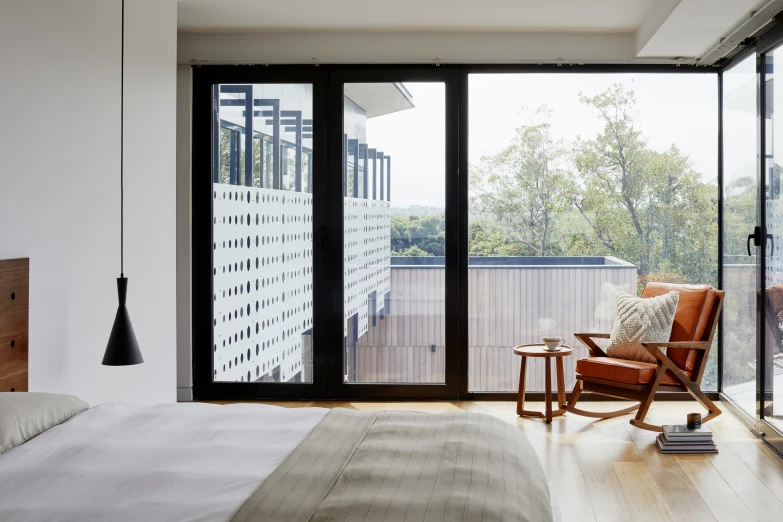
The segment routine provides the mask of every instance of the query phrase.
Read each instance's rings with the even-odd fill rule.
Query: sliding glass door
[[[342,225],[343,304],[342,309],[342,354],[332,373],[332,392],[339,396],[456,397],[458,382],[456,328],[457,280],[456,221],[456,71],[363,70],[342,72],[332,75],[333,104],[341,95],[342,117],[330,128],[333,148],[336,137],[341,138],[341,164],[331,163],[342,172],[342,205],[333,207],[332,221]]]
[[[293,397],[323,394],[326,386],[325,374],[318,362],[325,329],[317,320],[315,304],[324,290],[320,268],[323,254],[318,232],[324,225],[324,185],[320,180],[324,151],[320,113],[325,84],[317,75],[303,72],[269,75],[254,70],[228,71],[222,68],[197,70],[194,91],[194,121],[201,132],[193,136],[195,172],[200,174],[193,179],[194,295],[210,297],[209,306],[193,306],[195,344],[211,338],[209,357],[195,357],[196,397],[237,398],[284,395]]]
[[[218,114],[219,130],[217,138],[220,154],[216,163],[213,183],[214,381],[221,382],[312,383],[313,273],[313,197],[303,159],[314,153],[312,139],[312,84],[218,84],[215,88],[219,103]]]
[[[333,70],[309,68],[204,67],[194,69],[193,199],[194,389],[195,398],[352,397],[456,398],[458,391],[457,315],[459,302],[457,224],[457,71],[441,69]]]
[[[780,249],[783,244],[783,188],[781,184],[783,140],[783,118],[776,107],[783,98],[783,87],[776,73],[783,62],[783,34],[773,34],[759,40],[755,51],[722,73],[723,159],[723,278],[726,295],[723,322],[722,394],[777,451],[783,451],[783,254]]]
[[[760,55],[758,62],[761,69],[759,78],[762,101],[762,114],[760,132],[762,156],[761,167],[763,185],[761,227],[763,234],[761,245],[764,254],[762,265],[763,308],[759,316],[759,329],[764,329],[759,345],[758,362],[756,370],[759,431],[763,432],[778,449],[783,449],[783,254],[780,249],[783,245],[783,188],[780,183],[783,170],[783,113],[775,108],[783,101],[783,85],[780,78],[776,78],[776,67],[783,67],[783,44]]]
[[[345,237],[344,243],[345,383],[445,383],[445,377],[445,154],[445,84],[441,82],[344,83],[345,187],[343,220]]]
[[[747,415],[756,418],[756,330],[758,261],[754,230],[758,222],[757,133],[756,57],[754,53],[722,73],[723,169],[723,256],[722,260],[724,300],[722,337],[723,341],[722,381],[723,393]]]

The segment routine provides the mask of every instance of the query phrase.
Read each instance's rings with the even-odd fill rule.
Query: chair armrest
[[[582,336],[590,338],[596,338],[609,339],[611,334],[607,333],[575,333],[577,334],[573,334],[577,337]]]
[[[654,346],[660,348],[678,348],[687,349],[706,350],[711,347],[711,343],[702,341],[700,342],[647,342],[641,343],[644,347],[650,346],[650,347]]]
[[[658,373],[656,378],[657,380],[662,372],[667,371],[672,372],[679,381],[688,388],[686,381],[693,382],[690,378],[684,374],[683,370],[675,364],[661,348],[673,348],[704,349],[709,348],[710,343],[704,342],[669,342],[665,343],[645,342],[640,344],[650,355],[656,359],[658,367]]]
[[[607,357],[607,354],[591,339],[594,338],[609,339],[611,334],[601,333],[575,333],[574,335],[588,350],[591,357]]]

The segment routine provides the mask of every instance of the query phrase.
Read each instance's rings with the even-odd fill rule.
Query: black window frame
[[[326,296],[324,252],[317,231],[325,230],[326,206],[325,190],[319,188],[313,195],[313,372],[313,383],[214,382],[213,277],[212,245],[213,241],[212,182],[217,152],[214,138],[218,125],[216,116],[219,103],[214,86],[221,84],[309,84],[313,86],[313,153],[310,159],[314,187],[326,187],[324,176],[326,161],[324,102],[328,88],[324,74],[313,68],[281,68],[212,66],[193,68],[192,115],[192,211],[191,215],[192,275],[192,308],[193,400],[230,400],[272,398],[301,399],[327,396],[327,385],[325,348],[327,342],[322,294]]]
[[[726,58],[718,63],[719,81],[719,130],[722,138],[719,147],[719,186],[720,190],[719,213],[719,274],[722,288],[723,245],[722,240],[724,231],[723,222],[723,119],[722,109],[723,73],[749,57],[755,57],[756,65],[756,80],[757,156],[756,181],[758,185],[757,209],[758,225],[763,232],[767,227],[766,204],[766,169],[764,163],[766,158],[765,119],[767,99],[765,58],[767,54],[783,45],[783,21],[777,16],[772,22],[747,39]],[[783,431],[766,421],[763,409],[768,396],[764,380],[768,370],[765,350],[766,340],[766,292],[760,290],[766,288],[766,270],[767,244],[763,239],[758,246],[757,257],[756,312],[756,413],[751,415],[735,402],[732,397],[724,393],[722,380],[723,374],[724,352],[722,337],[719,338],[718,366],[719,370],[719,398],[739,419],[764,440],[766,444],[779,454],[783,456]],[[721,331],[723,324],[723,317],[721,317]]]
[[[757,247],[756,324],[756,403],[755,414],[749,414],[720,388],[720,399],[725,402],[738,418],[763,439],[775,451],[783,456],[783,430],[766,420],[766,401],[772,401],[771,390],[766,389],[770,361],[767,360],[766,346],[767,338],[767,297],[766,292],[767,250],[771,245],[764,239],[767,235],[767,191],[768,171],[766,167],[766,120],[764,116],[767,112],[768,94],[766,87],[766,76],[768,72],[766,64],[767,55],[778,49],[783,48],[783,24],[779,24],[757,38],[749,40],[747,45],[733,55],[731,59],[722,64],[721,74],[743,60],[755,55],[756,63],[757,145],[756,151],[757,157],[756,180],[758,188],[757,207],[757,224],[761,231],[762,238]],[[722,344],[718,363],[722,371],[723,355]],[[721,222],[718,232],[723,236],[723,226]]]
[[[196,400],[223,399],[429,400],[516,400],[516,392],[468,392],[468,131],[468,78],[473,73],[555,73],[564,75],[583,73],[692,73],[717,75],[720,107],[721,68],[679,64],[480,64],[450,65],[428,64],[424,65],[249,65],[238,66],[200,65],[193,68],[193,98],[192,247],[193,395]],[[456,256],[447,253],[446,346],[446,384],[383,384],[343,383],[342,367],[343,347],[343,230],[343,82],[391,82],[444,81],[447,85],[446,133],[447,175],[446,202],[447,252],[457,252]],[[211,230],[211,205],[203,176],[211,164],[213,151],[212,132],[213,106],[211,85],[221,83],[312,83],[314,90],[313,154],[311,165],[314,187],[324,187],[314,193],[314,293],[313,384],[273,383],[212,383]],[[719,204],[718,286],[722,288],[722,208]],[[722,163],[718,161],[718,192],[722,194]],[[722,344],[719,331],[719,385],[720,389]],[[528,400],[541,400],[544,393],[528,393]],[[375,180],[380,171],[373,170],[373,190],[383,186]],[[670,398],[684,398],[688,393],[666,392]],[[706,393],[716,399],[719,391]],[[209,235],[200,231],[209,226]]]
[[[343,110],[344,100],[343,85],[347,83],[440,82],[445,83],[445,133],[446,178],[445,197],[446,259],[445,264],[446,292],[445,301],[446,345],[445,362],[445,382],[428,384],[414,383],[345,383],[343,373],[343,253],[343,210],[342,183],[333,182],[330,186],[330,226],[328,234],[337,246],[330,249],[328,263],[340,270],[334,274],[333,299],[326,312],[334,330],[329,338],[334,340],[329,369],[330,383],[329,398],[339,400],[387,400],[404,399],[409,400],[430,399],[453,400],[459,396],[460,376],[458,327],[459,321],[458,299],[460,286],[459,247],[459,210],[458,129],[460,85],[457,68],[424,66],[418,67],[389,67],[336,67],[330,71],[330,90],[328,102],[329,128],[330,172],[342,172],[343,156],[335,153],[343,149]],[[389,187],[385,187],[383,199],[387,199]]]

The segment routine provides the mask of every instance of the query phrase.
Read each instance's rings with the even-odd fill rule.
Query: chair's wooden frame
[[[660,433],[663,427],[643,422],[658,391],[686,391],[709,412],[701,421],[708,422],[723,412],[702,392],[700,386],[712,344],[723,302],[724,292],[719,290],[704,331],[710,335],[702,341],[641,343],[643,347],[657,360],[657,370],[650,382],[645,384],[631,384],[579,375],[575,386],[567,404],[560,406],[568,412],[584,416],[604,419],[616,417],[638,410],[635,418],[629,422],[639,428]],[[575,408],[583,390],[618,398],[637,401],[637,405],[611,412],[592,412]],[[662,349],[681,348],[698,350],[693,370],[691,378],[671,360]],[[578,333],[574,335],[588,350],[591,357],[609,357],[592,339],[608,339],[611,335],[603,333]],[[660,384],[667,370],[680,384],[678,385]]]

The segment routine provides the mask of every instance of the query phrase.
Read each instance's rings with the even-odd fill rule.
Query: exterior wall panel
[[[573,387],[575,360],[588,354],[572,334],[580,332],[610,332],[615,314],[614,296],[619,290],[636,295],[637,270],[634,265],[573,267],[552,265],[540,267],[515,266],[483,267],[472,266],[469,270],[469,386],[471,391],[517,391],[520,359],[512,353],[515,345],[539,342],[543,334],[538,327],[554,318],[554,335],[561,335],[575,350],[573,356],[565,359],[566,387]],[[436,266],[393,266],[391,272],[392,306],[393,313],[377,321],[357,343],[357,380],[361,382],[440,382],[445,378],[444,311],[444,269]],[[528,361],[527,390],[544,390],[544,367],[541,359]],[[439,339],[434,349],[424,340]]]

